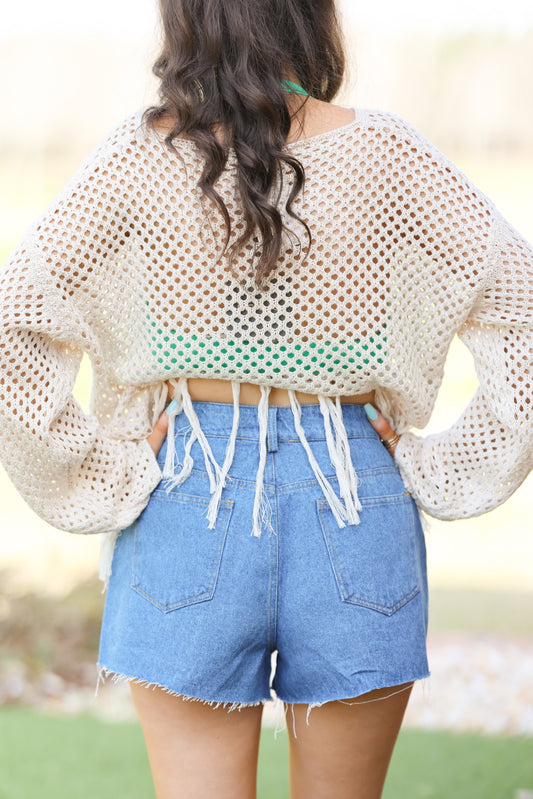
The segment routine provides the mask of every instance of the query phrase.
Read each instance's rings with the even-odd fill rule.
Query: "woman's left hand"
[[[396,435],[395,432],[383,416],[374,406],[368,403],[364,406],[368,418],[372,426],[383,440],[390,440]],[[388,449],[393,458],[398,441],[394,446]]]
[[[167,435],[169,420],[166,408],[159,417],[151,433],[146,439],[152,448],[156,459]]]

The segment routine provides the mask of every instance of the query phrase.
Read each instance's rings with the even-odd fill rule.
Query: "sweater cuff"
[[[156,457],[147,439],[143,438],[137,441],[124,441],[129,463],[132,464],[126,491],[120,502],[117,515],[117,529],[122,530],[129,526],[140,514],[148,503],[152,492],[160,482],[162,478],[161,470]]]
[[[412,479],[412,470],[411,466],[417,455],[417,450],[422,442],[420,437],[411,432],[403,432],[394,450],[394,459],[406,488],[412,495],[417,502],[417,494]]]

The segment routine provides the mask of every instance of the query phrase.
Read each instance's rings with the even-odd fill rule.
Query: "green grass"
[[[28,708],[6,707],[0,710],[0,799],[130,799],[155,799],[141,729],[138,723],[108,723],[88,716],[60,717],[42,714]],[[533,739],[492,737],[405,730],[401,733],[393,758],[383,799],[512,799],[518,788],[533,788]],[[265,727],[261,740],[258,799],[288,799],[287,735],[282,731],[275,740],[273,730]]]
[[[383,799],[461,799],[512,799],[519,788],[533,790],[533,738],[520,737],[495,737],[439,732],[404,730],[399,737],[390,768]]]
[[[8,707],[0,711],[0,799],[103,799],[153,799],[154,793],[140,725],[128,723],[107,723],[85,716],[67,718],[42,714],[27,708]]]

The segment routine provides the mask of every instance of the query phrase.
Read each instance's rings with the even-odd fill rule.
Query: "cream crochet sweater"
[[[305,189],[294,206],[311,227],[314,245],[306,263],[295,238],[287,237],[279,264],[263,293],[253,288],[254,250],[250,243],[239,262],[240,282],[231,275],[221,254],[225,228],[220,214],[196,186],[203,160],[192,140],[176,140],[181,159],[167,149],[161,135],[140,127],[142,110],[124,120],[104,139],[31,228],[0,271],[0,458],[19,493],[41,517],[60,529],[78,533],[117,532],[135,521],[163,474],[146,439],[166,403],[168,378],[183,386],[187,377],[212,377],[316,393],[325,398],[376,390],[376,404],[401,437],[394,456],[402,477],[420,509],[437,518],[452,519],[483,514],[507,500],[533,466],[533,249],[473,183],[418,131],[396,114],[357,108],[354,123],[286,146],[306,168]],[[447,350],[456,333],[473,354],[479,386],[464,412],[448,430],[423,437],[408,430],[427,425],[441,383]],[[236,153],[230,149],[228,165],[216,187],[228,205],[234,228],[231,244],[243,227],[235,180]],[[85,414],[71,393],[84,351],[91,359],[94,377],[89,414]],[[306,246],[305,230],[283,210],[284,219]],[[293,180],[284,166],[283,208]]]

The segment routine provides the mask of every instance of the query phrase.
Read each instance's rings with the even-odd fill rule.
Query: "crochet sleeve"
[[[110,179],[109,158],[95,157],[85,164],[27,233],[0,272],[0,458],[12,483],[30,507],[42,518],[57,528],[76,533],[94,533],[123,530],[140,514],[162,474],[148,440],[113,440],[105,435],[96,415],[86,415],[72,393],[83,352],[87,353],[95,369],[102,365],[102,346],[79,300],[89,268],[106,268],[102,253],[110,253],[113,241],[112,222],[115,212],[110,207],[105,185]],[[69,273],[69,264],[77,267]]]
[[[490,247],[484,263],[482,285],[468,314],[456,332],[472,354],[479,386],[463,413],[447,431],[422,437],[408,431],[402,435],[395,452],[395,460],[406,485],[421,508],[433,517],[449,520],[480,515],[501,505],[522,483],[533,468],[533,248],[523,237],[457,169],[449,166],[450,181],[456,188],[462,181],[467,189],[462,201],[465,208],[471,201],[472,219],[482,200],[490,210]],[[458,231],[467,243],[470,239],[471,231]]]

